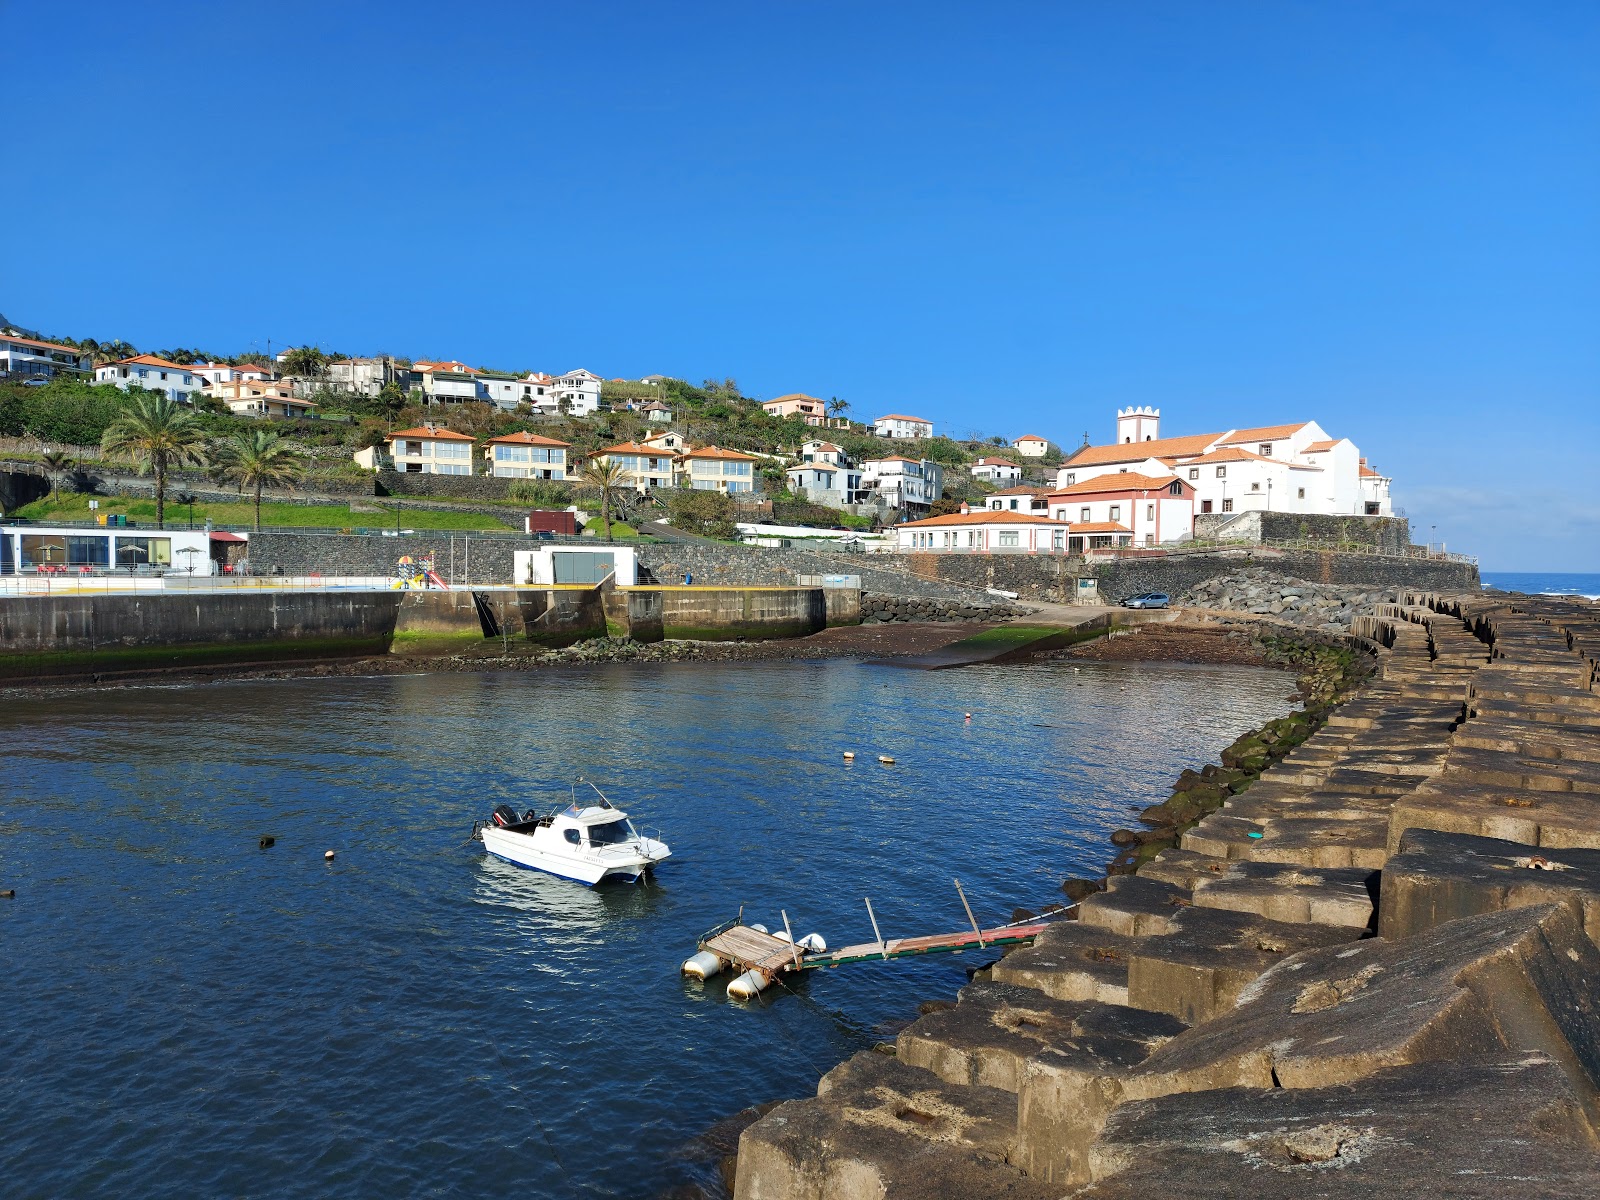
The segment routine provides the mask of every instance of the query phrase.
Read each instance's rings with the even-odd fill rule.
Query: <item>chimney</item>
[[[969,504],[965,501],[963,501],[960,506],[960,515],[968,515],[970,512]]]

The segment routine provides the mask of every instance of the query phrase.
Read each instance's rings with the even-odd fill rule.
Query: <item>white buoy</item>
[[[814,953],[822,953],[827,951],[827,943],[821,935],[813,932],[802,937],[796,944],[807,951]]]
[[[791,935],[786,931],[780,930],[773,933],[772,936],[782,941],[787,942],[791,942]]]
[[[728,985],[727,993],[730,998],[741,1001],[754,1000],[762,990],[769,986],[771,981],[760,972],[752,969],[741,974]]]
[[[879,755],[877,760],[881,763],[887,765],[893,765],[896,761],[894,757],[886,755]]]
[[[332,849],[325,851],[324,859],[330,861],[335,860],[336,852]]]
[[[768,929],[765,925],[757,923],[749,925],[749,928],[757,932],[764,934],[769,933]]]
[[[681,969],[682,974],[704,980],[712,978],[723,971],[726,965],[717,955],[707,951],[700,951],[684,962]]]
[[[853,761],[856,757],[854,751],[843,751],[843,759],[846,761]]]

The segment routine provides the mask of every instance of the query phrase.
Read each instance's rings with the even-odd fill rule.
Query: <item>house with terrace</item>
[[[296,396],[293,384],[287,381],[235,378],[214,384],[208,383],[203,390],[205,395],[214,398],[226,406],[234,415],[263,418],[297,418],[309,415],[316,407],[314,402]]]
[[[667,447],[635,442],[624,442],[595,452],[591,457],[596,461],[613,464],[621,470],[624,483],[642,492],[653,489],[675,487],[679,481],[680,469],[678,452]]]
[[[925,514],[934,502],[943,495],[943,468],[939,463],[896,455],[862,461],[863,501],[877,504],[892,511],[912,515]]]
[[[1071,523],[1073,537],[1113,539],[1092,547],[1087,540],[1074,549],[1080,550],[1120,545],[1151,547],[1188,540],[1193,537],[1194,487],[1185,480],[1174,475],[1150,476],[1137,472],[1118,472],[1077,483],[1050,493],[1046,499],[1051,517]]]
[[[933,437],[933,423],[925,418],[900,414],[890,414],[877,418],[873,423],[874,431],[877,436],[889,439],[924,439]]]
[[[196,394],[202,391],[202,379],[188,367],[148,354],[140,354],[115,363],[100,366],[95,369],[96,382],[115,386],[125,391],[135,387],[161,392],[174,402],[190,404]]]
[[[1068,522],[1025,513],[985,509],[971,510],[964,504],[960,512],[899,523],[893,527],[896,549],[905,552],[977,553],[994,552],[1029,553],[1064,553],[1068,551],[1070,534]]]
[[[730,493],[747,493],[755,490],[755,471],[758,460],[753,456],[713,446],[686,451],[681,457],[684,479],[688,486],[697,490],[715,490]]]
[[[490,475],[503,478],[528,478],[550,480],[564,480],[568,478],[568,455],[571,449],[570,443],[525,432],[511,434],[489,439],[484,450]]]
[[[796,416],[802,417],[807,425],[822,426],[826,423],[827,402],[819,398],[800,393],[791,393],[762,403],[762,407],[768,414],[778,418],[786,418]]]
[[[1043,516],[1049,514],[1049,496],[1051,489],[1039,486],[1018,484],[992,493],[985,498],[985,506],[992,511],[1003,511],[1020,512]]]
[[[18,336],[0,335],[0,374],[25,379],[86,376],[93,367],[92,355],[72,347]]]
[[[991,483],[1006,485],[1018,482],[1022,476],[1022,469],[1020,465],[1008,459],[993,456],[980,458],[970,466],[969,471],[973,478]]]
[[[448,475],[473,475],[472,453],[474,441],[473,437],[430,423],[424,425],[391,433],[385,436],[388,456],[397,472]],[[378,465],[378,458],[368,453],[366,462],[358,452],[357,462],[370,467]]]

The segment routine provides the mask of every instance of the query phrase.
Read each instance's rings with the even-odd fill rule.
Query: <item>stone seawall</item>
[[[1006,1198],[1017,1200],[1249,1197],[1271,1200],[1408,1193],[1484,1199],[1600,1196],[1600,792],[1600,607],[1589,603],[1417,592],[1358,620],[1354,641],[1375,656],[1375,681],[1315,723],[1283,722],[1238,752],[1236,770],[1175,846],[1133,862],[1080,905],[1077,920],[1058,922],[901,1032],[888,1053],[861,1053],[824,1076],[815,1098],[781,1104],[750,1125],[739,1140],[735,1200]]]

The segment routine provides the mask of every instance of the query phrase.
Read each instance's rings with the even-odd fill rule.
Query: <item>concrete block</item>
[[[1409,830],[1401,837],[1400,852],[1386,863],[1383,873],[1379,933],[1388,940],[1410,937],[1460,917],[1545,904],[1569,905],[1592,941],[1600,942],[1600,850],[1545,850],[1510,841],[1429,830]]]
[[[1600,798],[1588,794],[1539,792],[1468,781],[1448,773],[1394,802],[1385,843],[1395,853],[1406,830],[1420,828],[1498,838],[1540,847],[1600,849]]]
[[[1393,1194],[1473,1200],[1538,1197],[1542,1200],[1577,1200],[1600,1195],[1600,1155],[1573,1090],[1559,1067],[1540,1055],[1492,1064],[1429,1064],[1382,1071],[1357,1082],[1315,1089],[1226,1089],[1127,1104],[1116,1110],[1091,1152],[1091,1173],[1102,1182],[1079,1194],[1083,1200],[1204,1200],[1248,1196],[1256,1200],[1363,1200]]]
[[[1051,999],[1078,1001],[1091,1000],[1123,1005],[1128,1003],[1128,953],[1139,940],[1077,922],[1063,922],[1044,930],[1032,946],[1007,954],[992,969],[993,980],[1036,989]]]

